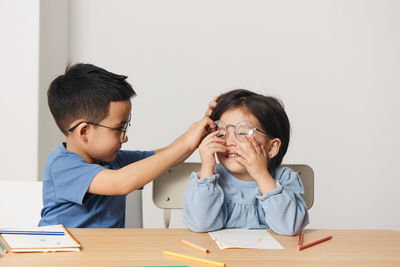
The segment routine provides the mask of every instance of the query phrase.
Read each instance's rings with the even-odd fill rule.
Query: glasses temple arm
[[[257,128],[254,129],[256,130],[266,135],[267,135],[272,138],[276,138],[275,137],[267,132],[264,131]]]

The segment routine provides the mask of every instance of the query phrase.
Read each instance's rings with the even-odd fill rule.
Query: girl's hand
[[[258,180],[269,175],[268,168],[268,160],[267,153],[264,146],[258,144],[253,135],[252,137],[243,142],[238,143],[238,145],[235,150],[242,157],[235,158],[235,160],[246,167],[247,171],[250,175],[250,176],[256,180]]]
[[[200,169],[199,178],[210,177],[214,174],[214,169],[216,165],[215,152],[225,152],[227,148],[225,144],[225,140],[220,138],[215,137],[220,133],[217,131],[215,131],[206,136],[199,146],[199,151],[202,164]]]
[[[251,177],[257,181],[261,194],[263,195],[267,192],[273,190],[277,188],[275,181],[268,171],[268,158],[267,153],[264,146],[257,143],[254,136],[253,136],[244,142],[240,143],[236,150],[236,152],[242,157],[235,158],[236,161],[245,166],[247,170]]]

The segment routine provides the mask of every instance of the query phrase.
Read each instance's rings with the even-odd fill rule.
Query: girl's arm
[[[215,152],[224,152],[226,148],[225,141],[219,138],[216,138],[218,131],[210,133],[199,145],[199,151],[202,163],[199,174],[192,173],[192,179],[185,191],[183,217],[185,223],[193,232],[206,232],[220,229],[224,227],[226,219],[225,205],[223,204],[224,200],[224,196],[223,191],[217,181],[219,174],[214,174],[214,170],[216,165]]]
[[[217,182],[219,174],[215,174],[210,178],[205,178],[199,179],[198,174],[192,173],[191,180],[186,189],[184,197],[183,220],[185,224],[189,227],[189,229],[195,232],[204,232],[213,231],[221,229],[225,226],[227,217],[226,207],[224,203],[224,197],[223,190]]]
[[[300,178],[297,173],[288,168],[280,168],[275,171],[279,175],[276,180],[277,189],[267,192],[266,194],[257,196],[264,211],[266,223],[275,232],[282,235],[297,235],[309,222],[309,218],[306,204],[300,195],[304,193],[304,190]]]

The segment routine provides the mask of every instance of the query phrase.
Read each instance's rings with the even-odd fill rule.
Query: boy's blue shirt
[[[58,146],[55,150],[48,155],[44,169],[43,186],[43,208],[41,212],[41,219],[38,226],[61,224],[71,228],[84,228],[88,227],[93,228],[125,227],[125,209],[126,195],[121,195],[109,196],[86,193],[94,177],[101,171],[105,169],[119,169],[131,163],[141,160],[154,154],[154,151],[128,151],[120,150],[113,162],[108,163],[94,164],[89,164],[79,155],[66,149],[64,143]]]

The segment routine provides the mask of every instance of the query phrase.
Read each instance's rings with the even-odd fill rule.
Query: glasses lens
[[[247,129],[242,127],[239,127],[235,129],[235,134],[236,138],[240,141],[246,141],[247,138],[251,137],[252,133],[252,131],[251,129]]]
[[[250,123],[245,122],[241,122],[235,126],[235,134],[236,138],[240,141],[246,141],[246,139],[251,137],[253,135],[254,129]]]
[[[131,116],[130,116],[123,130],[122,129],[121,139],[122,137],[122,141],[123,143],[126,139],[128,134],[128,131],[131,125]]]

